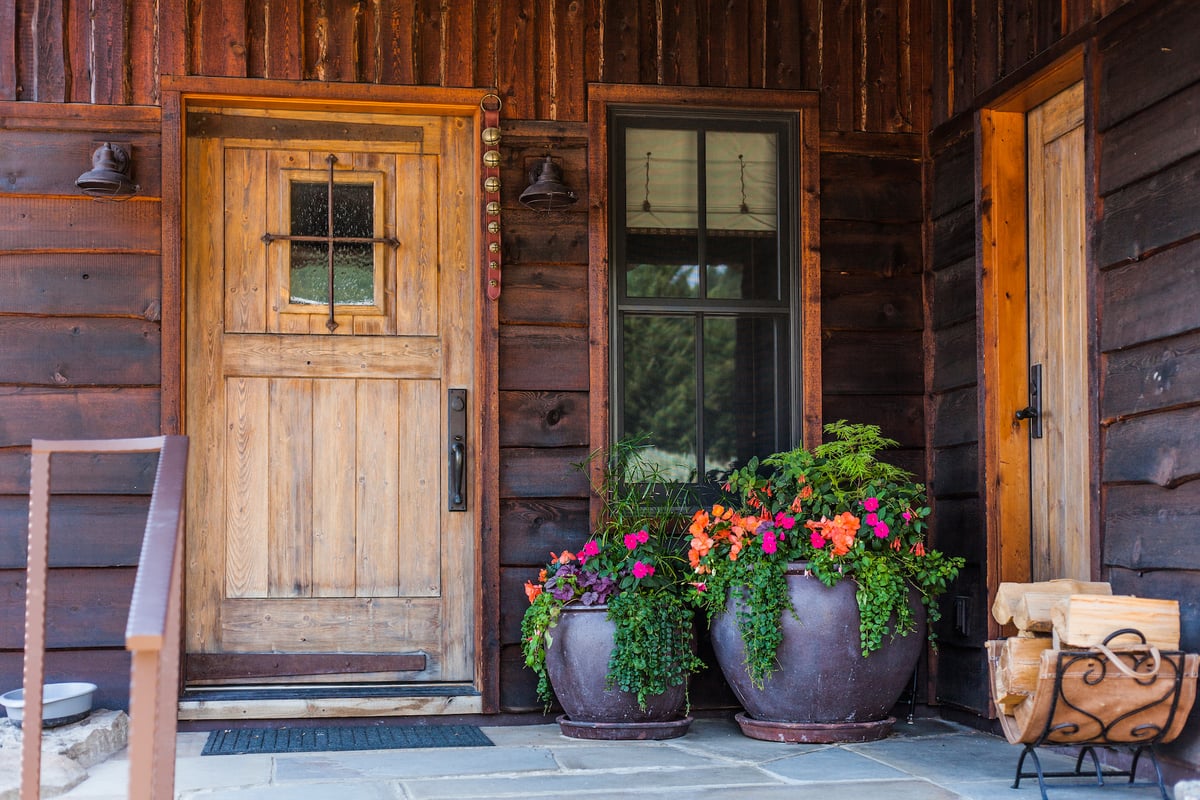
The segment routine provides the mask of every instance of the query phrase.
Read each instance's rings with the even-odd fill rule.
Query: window
[[[304,238],[290,241],[290,265],[289,298],[292,303],[322,305],[328,303],[329,253],[332,249],[334,268],[334,303],[348,305],[375,305],[375,249],[371,240],[374,235],[374,184],[293,181],[290,185],[291,236]],[[329,215],[329,194],[333,195],[333,215]],[[357,239],[347,243],[338,239]]]
[[[614,436],[645,435],[674,477],[713,484],[750,459],[790,447],[801,438],[800,277],[797,220],[798,114],[783,112],[745,114],[610,107],[610,272],[612,428]]]

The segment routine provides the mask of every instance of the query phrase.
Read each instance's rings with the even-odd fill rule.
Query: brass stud
[[[499,143],[501,139],[501,133],[499,127],[487,127],[482,132],[482,141],[487,145],[491,146]]]
[[[498,253],[500,250],[500,246],[499,242],[491,242],[488,247],[490,253]]]
[[[487,150],[483,156],[484,165],[490,168],[494,168],[499,166],[501,162],[501,155],[499,151],[495,150]]]
[[[495,201],[489,201],[486,206],[486,213],[491,216],[496,216],[500,214],[501,206],[499,202]]]
[[[489,261],[489,270],[494,271],[499,270],[499,263],[496,261]]]
[[[494,220],[488,222],[487,227],[488,233],[493,234],[498,234],[500,231],[500,223]]]
[[[495,176],[489,176],[484,183],[484,187],[487,192],[492,193],[500,192],[500,179]]]

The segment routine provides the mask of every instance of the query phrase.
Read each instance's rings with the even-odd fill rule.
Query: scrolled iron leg
[[[1032,758],[1039,784],[1039,788],[1042,800],[1048,800],[1046,791],[1045,778],[1041,764],[1035,748],[1031,745],[1025,744],[1021,755],[1018,762],[1015,781],[1011,788],[1016,789],[1020,788],[1020,779],[1027,774],[1022,772],[1024,760],[1027,755],[1031,756]]]
[[[1076,775],[1081,775],[1081,769],[1083,760],[1085,756],[1090,755],[1096,776],[1098,786],[1104,786],[1104,775],[1093,745],[1087,745],[1081,748],[1076,762],[1075,771]]]

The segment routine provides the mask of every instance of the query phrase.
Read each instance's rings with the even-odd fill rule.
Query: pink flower
[[[636,539],[638,543],[646,544],[649,540],[649,536],[648,532],[644,528],[636,533]]]
[[[705,592],[707,588],[705,583],[701,582],[700,582],[690,584],[695,588],[697,592]]]
[[[787,515],[783,512],[778,512],[775,517],[775,524],[785,530],[791,530],[794,528],[796,521],[794,517]]]
[[[774,554],[777,549],[777,542],[775,532],[768,530],[763,534],[762,549],[766,554]]]
[[[866,511],[871,512],[877,511],[879,507],[879,500],[875,497],[871,497],[863,500],[863,506]]]
[[[594,540],[589,540],[578,553],[577,556],[582,563],[585,563],[588,558],[599,555],[600,551],[598,543]]]
[[[873,526],[879,523],[878,516],[873,512],[866,514],[865,520],[866,524]]]
[[[913,516],[911,512],[906,509],[901,515],[903,519],[904,519],[906,523],[911,523]]]
[[[817,531],[813,530],[810,534],[810,540],[813,547],[817,549],[823,548],[827,542],[825,538]]]
[[[633,567],[632,571],[635,578],[640,579],[654,575],[655,569],[652,565],[646,564],[640,561],[636,561]]]
[[[623,538],[624,544],[629,551],[637,547],[638,543],[637,538],[635,534],[625,534]]]
[[[874,532],[876,537],[881,538],[887,538],[890,532],[890,530],[887,524],[882,522],[880,522],[874,526]]]

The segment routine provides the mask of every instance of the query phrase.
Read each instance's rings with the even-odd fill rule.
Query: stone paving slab
[[[661,769],[688,768],[703,768],[713,766],[713,758],[679,749],[645,742],[626,743],[621,747],[554,747],[551,751],[559,767],[568,770],[598,770],[617,769],[650,763]]]
[[[618,797],[623,793],[644,798],[684,790],[690,795],[700,787],[726,787],[727,797],[749,797],[745,787],[782,784],[779,779],[753,767],[728,767],[664,770],[643,766],[621,771],[583,771],[550,773],[534,776],[494,776],[456,779],[450,778],[433,781],[403,781],[402,785],[413,800],[462,800],[497,797],[572,797],[578,794],[591,793],[607,798]]]
[[[581,800],[662,800],[668,794],[694,800],[1040,800],[1036,779],[1023,779],[1020,791],[1010,788],[1020,748],[997,737],[938,720],[922,720],[912,727],[900,722],[894,736],[879,742],[844,745],[792,745],[747,739],[730,718],[698,718],[687,736],[659,742],[606,742],[566,738],[551,724],[483,728],[496,747],[405,749],[349,752],[199,757],[206,733],[186,733],[178,735],[176,800],[504,800],[572,797]],[[128,762],[124,753],[92,768],[86,781],[61,796],[64,800],[127,800]],[[1048,782],[1050,800],[1146,800],[1159,797],[1156,786],[1131,787],[1116,777],[1103,786],[1065,786],[1062,778]],[[1047,770],[1073,769],[1074,757],[1040,752]]]
[[[517,773],[556,771],[558,766],[549,750],[542,748],[519,748],[474,747],[470,748],[433,748],[275,755],[274,782],[292,782],[342,780],[392,780],[436,777],[441,778],[482,775],[509,775]],[[245,756],[207,757],[201,761],[210,762],[218,758],[239,759]]]
[[[773,761],[761,767],[768,772],[794,781],[825,782],[835,777],[838,782],[846,781],[891,780],[905,779],[911,776],[902,771],[860,754],[841,748],[828,748]]]
[[[961,733],[956,735],[916,739],[891,738],[871,743],[846,745],[847,749],[870,757],[890,766],[941,784],[962,780],[965,772],[969,772],[973,780],[1012,780],[1021,748],[1000,738],[980,733]],[[1043,767],[1050,771],[1074,768],[1074,758],[1052,753],[1042,754]]]

